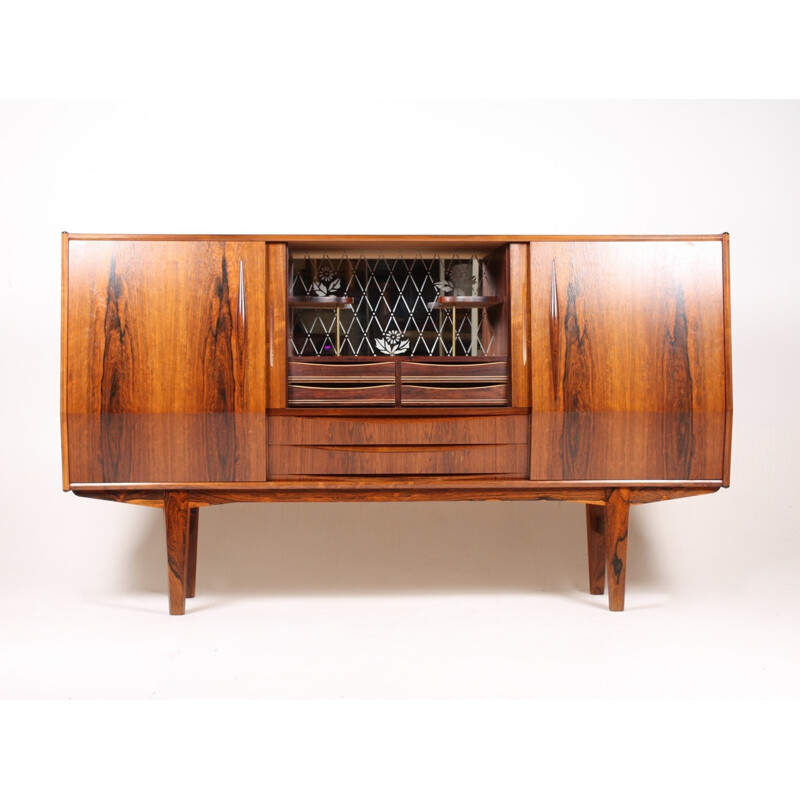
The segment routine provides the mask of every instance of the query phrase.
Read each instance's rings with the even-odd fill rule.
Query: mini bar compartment
[[[391,255],[375,252],[291,252],[289,271],[288,405],[371,405],[419,406],[508,405],[510,395],[508,383],[508,248],[504,246],[493,251],[468,254],[401,251]]]

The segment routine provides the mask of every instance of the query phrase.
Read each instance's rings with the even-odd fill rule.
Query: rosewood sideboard
[[[330,236],[77,235],[62,234],[62,334],[61,409],[63,488],[83,496],[163,507],[165,514],[170,614],[182,614],[195,589],[199,508],[238,501],[566,500],[586,504],[590,593],[607,593],[610,610],[623,610],[630,505],[712,492],[729,485],[732,415],[728,234],[689,236]]]

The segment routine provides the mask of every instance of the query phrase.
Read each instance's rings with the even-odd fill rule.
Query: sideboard
[[[685,236],[524,236],[122,235],[62,234],[62,324],[61,407],[63,489],[82,496],[162,507],[165,514],[170,614],[184,614],[186,598],[195,596],[199,508],[215,503],[272,501],[566,500],[586,504],[589,591],[607,595],[610,610],[623,610],[630,505],[714,492],[730,483],[732,407],[728,234]]]

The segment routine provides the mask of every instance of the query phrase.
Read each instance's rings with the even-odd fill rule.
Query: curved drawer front
[[[317,382],[349,382],[378,381],[383,382],[394,381],[396,369],[395,362],[390,360],[377,361],[373,360],[366,360],[347,362],[338,361],[329,363],[322,359],[317,358],[309,361],[290,360],[288,366],[288,378],[290,382],[306,383],[310,381]]]
[[[495,406],[506,405],[508,398],[508,387],[507,383],[485,384],[476,384],[465,382],[461,384],[451,384],[437,383],[432,385],[404,383],[402,389],[402,406],[471,406],[480,405]]]
[[[508,378],[508,359],[500,359],[475,362],[448,360],[443,359],[435,362],[428,361],[410,360],[402,364],[401,378],[403,382],[419,383],[448,382],[463,382],[476,381],[494,383],[506,382]]]
[[[287,398],[290,405],[297,406],[394,406],[396,392],[394,382],[387,384],[344,383],[328,384],[289,384]]]
[[[269,471],[272,478],[336,475],[501,475],[505,477],[523,477],[527,474],[529,421],[527,415],[498,415],[459,418],[421,417],[393,417],[379,420],[360,417],[309,417],[275,416],[270,418]]]

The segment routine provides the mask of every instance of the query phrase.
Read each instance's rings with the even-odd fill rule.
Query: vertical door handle
[[[246,329],[246,301],[245,284],[243,260],[240,259],[239,286],[239,295],[238,310],[242,334],[244,336]]]
[[[556,271],[556,262],[553,258],[551,272],[550,324],[550,349],[552,381],[554,397],[558,396],[558,387],[560,339],[559,311],[558,302]]]

